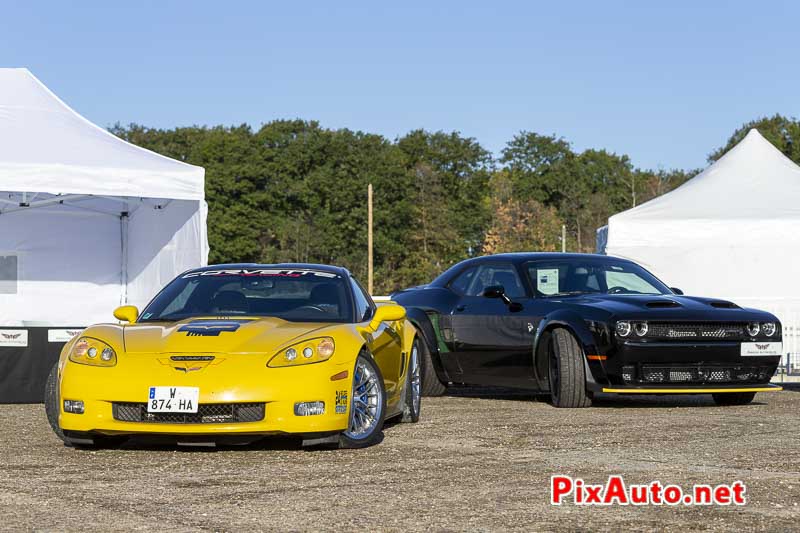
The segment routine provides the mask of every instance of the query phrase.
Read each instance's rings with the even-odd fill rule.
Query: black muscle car
[[[457,264],[426,285],[394,293],[391,298],[402,305],[426,342],[423,351],[423,394],[440,395],[450,383],[516,387],[550,394],[553,405],[560,407],[582,407],[590,405],[594,393],[710,393],[718,405],[749,404],[757,392],[781,389],[769,384],[782,354],[781,325],[774,315],[758,310],[741,308],[728,300],[684,296],[680,290],[670,288],[634,262],[602,255],[549,253],[520,253],[478,257]]]

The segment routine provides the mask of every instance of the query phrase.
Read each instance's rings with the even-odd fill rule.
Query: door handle
[[[465,311],[466,307],[465,305],[458,305],[455,309],[456,312],[460,312]]]

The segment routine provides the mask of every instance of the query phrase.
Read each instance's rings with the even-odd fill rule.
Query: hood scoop
[[[683,307],[679,303],[672,300],[659,300],[657,301],[652,301],[645,303],[646,307],[651,308],[670,308]]]
[[[733,302],[718,300],[720,301],[714,301],[710,302],[710,305],[715,308],[728,309],[737,309],[740,307]]]

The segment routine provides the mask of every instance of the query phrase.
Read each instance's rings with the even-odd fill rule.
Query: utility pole
[[[562,224],[561,233],[562,254],[566,252],[566,228],[565,224]]]
[[[371,182],[368,186],[368,291],[371,296],[373,293],[373,188]]]

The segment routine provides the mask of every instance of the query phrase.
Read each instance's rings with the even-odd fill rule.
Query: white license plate
[[[175,387],[159,386],[157,387],[150,387],[147,408],[148,413],[197,413],[199,397],[199,388],[195,387]]]
[[[741,342],[741,356],[778,356],[783,354],[782,347],[782,342]]]

